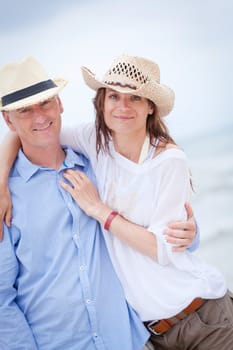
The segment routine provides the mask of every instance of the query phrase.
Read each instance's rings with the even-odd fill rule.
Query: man
[[[63,108],[58,93],[67,83],[62,79],[50,80],[42,66],[33,58],[29,57],[23,61],[9,64],[0,70],[0,109],[9,128],[17,133],[20,139],[22,146],[10,175],[9,182],[13,205],[13,219],[10,227],[4,226],[4,237],[0,247],[0,349],[18,350],[22,349],[59,350],[120,350],[141,350],[149,335],[143,325],[134,312],[126,303],[122,289],[111,265],[98,223],[85,215],[68,194],[59,184],[66,169],[79,169],[93,179],[93,173],[88,161],[84,156],[75,153],[70,149],[62,149],[59,143],[59,137]]]

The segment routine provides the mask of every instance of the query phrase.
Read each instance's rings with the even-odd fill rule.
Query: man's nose
[[[39,123],[43,123],[45,121],[46,117],[46,116],[41,107],[39,106],[35,106],[33,110],[33,117],[34,121],[38,122]]]

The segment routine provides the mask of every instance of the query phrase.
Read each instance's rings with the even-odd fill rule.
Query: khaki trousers
[[[150,341],[143,349],[153,349],[153,346],[155,350],[233,350],[233,294],[229,291],[224,297],[207,301],[196,311],[186,317],[186,318],[179,322],[171,329],[162,335],[158,336],[151,334]],[[154,344],[152,347],[150,343]]]

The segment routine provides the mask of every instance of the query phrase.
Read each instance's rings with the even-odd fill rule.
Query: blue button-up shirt
[[[68,149],[66,153],[66,159],[59,171],[34,165],[20,152],[10,175],[9,182],[13,203],[13,220],[10,228],[4,227],[4,240],[0,245],[0,350],[32,350],[36,349],[45,350],[138,350],[142,348],[148,337],[148,333],[134,312],[127,304],[120,284],[111,264],[99,226],[96,221],[86,216],[76,204],[68,193],[58,183],[64,179],[62,175],[64,170],[68,168],[78,169],[86,173],[88,177],[94,180],[88,160]]]

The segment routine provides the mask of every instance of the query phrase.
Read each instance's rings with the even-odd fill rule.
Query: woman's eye
[[[117,95],[116,94],[112,94],[108,96],[110,97],[109,98],[114,100],[117,99]]]
[[[130,98],[134,101],[140,101],[141,99],[141,97],[136,95],[134,95]]]

